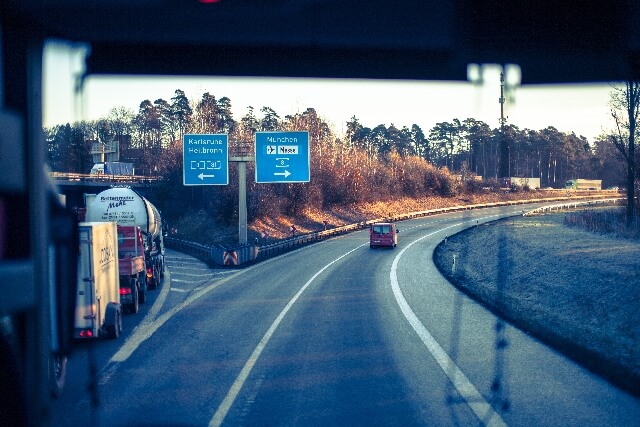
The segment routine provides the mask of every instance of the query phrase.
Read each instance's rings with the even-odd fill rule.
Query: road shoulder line
[[[404,316],[430,353],[457,390],[460,395],[484,425],[492,427],[501,427],[507,425],[501,417],[492,407],[475,387],[421,322],[409,305],[401,291],[397,276],[397,270],[398,264],[405,251],[419,241],[452,228],[459,227],[467,222],[460,222],[425,235],[405,246],[394,258],[390,272],[391,287],[395,298]]]

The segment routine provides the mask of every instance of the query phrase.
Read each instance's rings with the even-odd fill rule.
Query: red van
[[[397,234],[399,232],[393,223],[373,223],[370,228],[370,248],[381,246],[393,247],[397,246],[398,239]]]

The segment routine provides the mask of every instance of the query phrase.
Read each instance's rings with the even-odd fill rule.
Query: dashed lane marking
[[[224,420],[240,391],[267,344],[288,312],[302,294],[317,277],[333,264],[339,261],[360,248],[369,244],[368,242],[352,249],[327,264],[315,273],[299,290],[283,309],[271,325],[247,361],[226,395],[210,422],[208,426],[220,426]]]

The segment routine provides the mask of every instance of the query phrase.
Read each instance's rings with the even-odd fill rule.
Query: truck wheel
[[[121,312],[120,310],[115,310],[115,314],[114,323],[113,325],[108,326],[108,331],[110,338],[115,339],[119,337],[122,332],[123,328]]]
[[[56,398],[60,397],[64,388],[66,376],[67,357],[59,355],[54,355],[52,354],[50,358],[50,376],[51,392],[53,397]]]

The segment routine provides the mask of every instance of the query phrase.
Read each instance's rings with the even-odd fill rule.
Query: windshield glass
[[[377,234],[389,234],[391,231],[391,227],[388,225],[379,225],[373,227],[373,232]]]
[[[118,272],[127,282],[101,285],[118,287],[122,299],[107,306],[90,277],[77,279],[85,302],[82,321],[97,329],[82,336],[115,338],[81,341],[69,361],[65,391],[52,406],[53,425],[87,425],[98,419],[111,425],[622,425],[632,425],[640,418],[637,383],[640,378],[639,257],[637,209],[627,210],[627,190],[636,188],[627,175],[629,118],[624,95],[638,90],[637,84],[619,82],[578,85],[520,86],[525,71],[514,65],[469,65],[469,81],[449,82],[213,76],[83,76],[86,47],[52,40],[45,48],[44,131],[50,173],[70,210],[94,218],[122,218],[141,226],[145,239],[145,259]],[[86,204],[113,187],[121,187],[100,203]],[[379,239],[368,234],[391,234],[398,221],[402,234]]]

